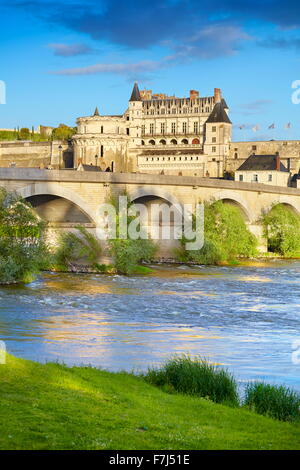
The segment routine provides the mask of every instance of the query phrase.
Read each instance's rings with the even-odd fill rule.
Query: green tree
[[[60,124],[57,128],[53,129],[52,134],[52,139],[55,140],[67,140],[71,138],[76,133],[77,129],[76,127],[73,128],[68,126],[64,124]]]
[[[29,140],[30,138],[30,130],[27,128],[21,128],[19,134],[19,139],[22,140]]]
[[[228,261],[233,261],[238,257],[245,257],[254,256],[256,252],[257,241],[255,237],[248,229],[243,216],[239,208],[232,205],[226,204],[221,201],[210,203],[206,203],[204,207],[205,208],[204,225],[204,246],[199,250],[185,250],[186,239],[181,239],[181,248],[177,254],[180,259],[187,262],[189,261],[201,264],[215,264]]]
[[[291,209],[283,204],[276,204],[268,214],[264,215],[262,221],[264,228],[264,235],[268,243],[268,250],[275,253],[285,256],[300,256],[300,216]]]
[[[28,282],[47,265],[47,248],[44,243],[43,236],[45,225],[36,215],[31,206],[14,193],[9,193],[0,187],[0,283],[21,282]]]

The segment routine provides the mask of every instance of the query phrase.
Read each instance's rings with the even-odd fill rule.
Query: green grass
[[[169,359],[160,369],[149,369],[147,374],[143,377],[151,384],[161,387],[166,391],[173,391],[181,393],[210,399],[215,402],[235,406],[239,406],[239,399],[237,389],[237,384],[233,376],[226,370],[218,367],[201,358],[192,358],[187,355],[179,355]]]
[[[244,404],[256,412],[282,421],[294,421],[300,419],[300,394],[286,387],[267,384],[262,382],[260,383],[249,383],[246,388],[245,399]]]
[[[91,368],[69,368],[56,364],[44,365],[8,356],[6,365],[0,365],[0,449],[197,449],[300,449],[300,428],[298,424],[279,422],[243,409],[223,406],[201,398],[177,394],[169,394],[145,382],[142,378],[124,373],[111,373]]]

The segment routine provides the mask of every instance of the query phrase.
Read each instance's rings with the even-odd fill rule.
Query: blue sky
[[[246,0],[242,1],[230,0],[207,2],[199,0],[97,0],[56,0],[0,0],[0,80],[5,81],[7,90],[6,105],[0,105],[0,129],[18,126],[56,125],[63,123],[74,125],[77,117],[91,114],[97,104],[102,114],[121,114],[126,108],[134,80],[138,80],[140,87],[187,97],[190,89],[198,89],[202,96],[212,95],[214,86],[221,88],[230,108],[235,140],[300,139],[300,106],[292,103],[292,83],[300,78],[300,2],[271,0]],[[254,125],[260,125],[256,133],[252,129]],[[290,121],[291,129],[283,128]],[[267,129],[274,122],[276,129]]]

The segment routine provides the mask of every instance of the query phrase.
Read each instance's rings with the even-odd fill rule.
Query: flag
[[[252,129],[255,133],[257,131],[261,128],[260,127],[259,125],[255,125]]]
[[[275,129],[275,123],[271,124],[269,127],[268,125],[268,129]]]
[[[291,127],[291,123],[290,122],[286,124],[285,124],[284,128],[286,129],[290,129]]]

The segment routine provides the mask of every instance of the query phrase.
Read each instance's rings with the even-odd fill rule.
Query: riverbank
[[[128,373],[112,373],[92,368],[69,367],[51,363],[44,365],[7,355],[7,363],[0,366],[0,449],[176,449],[300,449],[300,424],[282,423],[256,414],[246,410],[217,405],[204,399],[180,395],[170,395],[146,383],[142,379]]]

